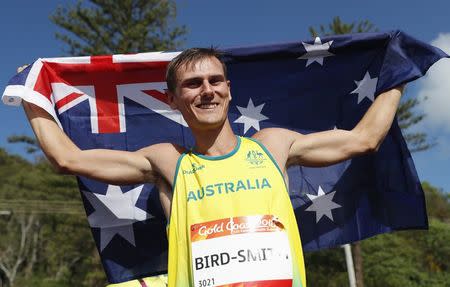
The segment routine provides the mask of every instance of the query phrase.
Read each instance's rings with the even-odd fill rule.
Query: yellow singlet
[[[286,286],[305,287],[305,274],[302,250],[298,228],[284,179],[278,166],[264,146],[252,139],[238,137],[238,143],[233,151],[226,155],[217,157],[210,157],[190,152],[182,155],[178,161],[174,182],[174,190],[169,229],[169,250],[168,283],[170,287],[250,286],[267,287],[271,286],[282,287]]]

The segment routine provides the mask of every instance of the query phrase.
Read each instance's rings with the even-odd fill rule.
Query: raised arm
[[[254,137],[262,141],[273,154],[281,168],[294,164],[298,164],[306,166],[327,166],[350,158],[359,155],[372,152],[377,151],[390,128],[400,100],[403,89],[403,87],[398,87],[379,95],[355,128],[349,131],[345,130],[332,130],[305,135],[292,131],[284,129],[265,129],[257,133]]]
[[[24,101],[23,106],[35,134],[43,151],[49,160],[60,172],[83,176],[113,184],[131,184],[149,182],[155,182],[158,171],[158,165],[155,163],[157,155],[163,156],[171,148],[166,144],[158,144],[133,152],[109,150],[105,149],[80,150],[59,127],[53,118],[45,111],[41,108],[33,104]],[[162,172],[167,174],[167,169]]]

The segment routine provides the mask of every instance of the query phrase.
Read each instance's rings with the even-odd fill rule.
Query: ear
[[[165,89],[165,93],[167,97],[170,108],[174,110],[177,110],[177,104],[176,104],[174,99],[175,97],[174,93],[170,92],[172,91],[166,90]]]
[[[229,92],[229,101],[233,100],[232,99],[231,92],[231,83],[228,79],[227,82],[227,84]]]

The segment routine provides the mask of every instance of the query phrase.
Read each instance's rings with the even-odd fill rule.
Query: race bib
[[[201,287],[224,286],[230,287],[237,286],[277,287],[292,286],[292,261],[288,238],[283,226],[271,215],[259,215],[257,216],[249,216],[228,218],[191,225],[192,268],[194,277],[194,287]]]

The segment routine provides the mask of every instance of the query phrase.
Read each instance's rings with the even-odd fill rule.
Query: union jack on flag
[[[399,31],[388,33],[355,34],[320,38],[310,41],[265,46],[225,49],[225,56],[233,97],[229,113],[229,119],[236,134],[248,136],[263,128],[282,127],[305,133],[335,129],[352,129],[378,94],[422,76],[433,63],[448,55]],[[39,59],[11,79],[2,97],[6,104],[18,105],[23,100],[33,103],[45,109],[81,149],[102,148],[133,151],[158,142],[172,142],[188,147],[194,144],[193,138],[186,124],[179,113],[169,108],[165,94],[165,70],[168,63],[179,52],[157,52],[126,55]],[[394,123],[382,146],[376,154],[356,158],[325,168],[293,167],[289,169],[289,191],[301,234],[304,250],[312,250],[336,246],[399,229],[428,228],[423,192],[410,155],[397,123]],[[78,181],[88,220],[109,281],[115,283],[166,272],[167,256],[166,221],[159,202],[158,191],[150,184],[127,186],[115,186],[80,177]]]
[[[165,76],[165,70],[168,63],[179,52],[167,53],[151,53],[127,55],[91,56],[83,57],[39,59],[26,72],[28,76],[24,85],[9,85],[4,93],[21,93],[23,98],[40,106],[55,117],[54,109],[58,114],[61,114],[86,100],[88,101],[91,114],[91,131],[96,134],[113,133],[126,133],[126,120],[124,106],[124,99],[128,98],[185,126],[186,124],[178,112],[170,112],[164,91],[166,87]],[[20,98],[8,97],[9,104],[20,100]],[[31,91],[24,88],[25,87],[33,87]]]

